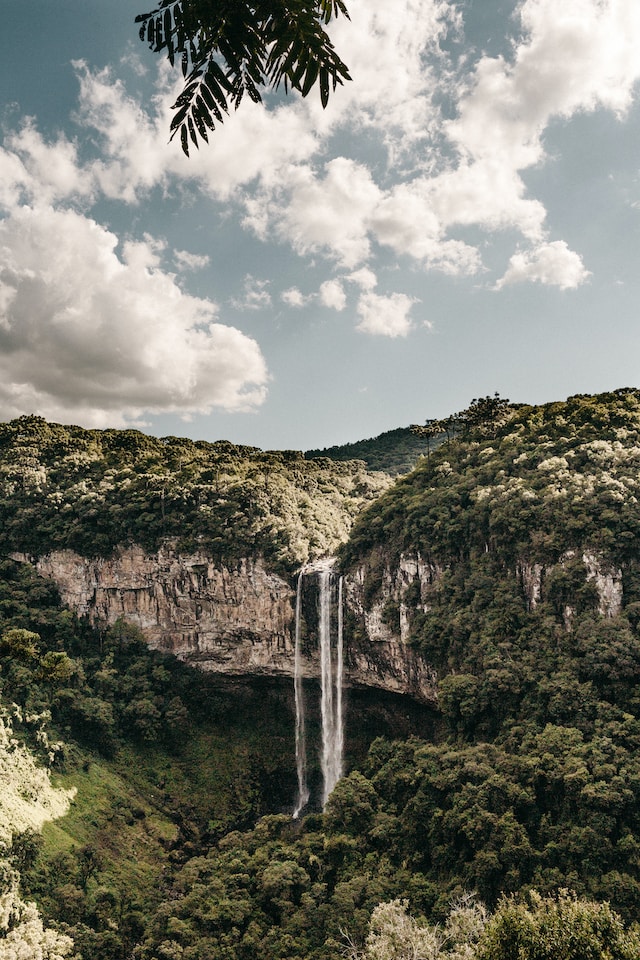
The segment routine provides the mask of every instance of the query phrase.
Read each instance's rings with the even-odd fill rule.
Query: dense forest
[[[369,470],[385,472],[395,477],[410,472],[415,466],[420,458],[427,453],[427,443],[423,435],[409,427],[384,432],[374,438],[322,449],[307,450],[304,457],[309,460],[327,458],[338,462],[355,460],[363,460]],[[440,442],[444,439],[440,436]]]
[[[393,960],[410,957],[474,960],[631,960],[640,956],[640,584],[640,391],[624,390],[540,406],[501,407],[464,419],[409,474],[394,482],[366,474],[363,465],[337,466],[334,481],[326,459],[307,468],[299,455],[237,451],[239,488],[243,470],[257,490],[255,458],[273,457],[278,485],[295,484],[290,471],[326,484],[329,502],[352,497],[357,478],[360,501],[349,504],[351,533],[342,524],[324,542],[343,541],[339,561],[344,574],[365,568],[368,603],[379,603],[387,574],[406,554],[417,554],[438,574],[426,585],[416,580],[401,598],[409,621],[409,642],[438,673],[438,704],[425,712],[430,736],[371,736],[369,750],[347,748],[348,771],[324,809],[294,822],[286,805],[293,795],[291,693],[267,681],[222,685],[149,648],[128,624],[93,629],[59,606],[55,590],[25,566],[6,561],[0,571],[0,692],[17,736],[50,768],[57,785],[78,790],[69,813],[36,831],[15,832],[3,855],[22,878],[21,892],[86,960],[295,960]],[[4,487],[5,549],[48,549],[73,535],[75,549],[90,549],[89,530],[106,528],[104,550],[123,536],[141,538],[144,524],[120,487],[126,473],[133,493],[160,489],[137,478],[159,476],[170,490],[161,441],[124,434],[143,454],[123,453],[117,433],[54,427],[32,418],[5,426],[2,460],[5,485],[14,482],[15,505]],[[201,478],[219,452],[233,473],[233,450],[175,441],[190,452],[180,469]],[[166,519],[177,515],[177,494],[171,507],[149,509],[150,542],[175,532]],[[267,560],[292,570],[291,535],[278,533],[280,546]],[[28,437],[34,481],[18,481],[19,447]],[[399,603],[386,602],[384,621],[399,634]],[[92,514],[77,487],[104,492]],[[259,554],[267,528],[256,524],[250,546]],[[37,512],[55,493],[68,510]],[[206,547],[216,542],[214,520],[204,534]],[[345,631],[360,629],[350,614]]]
[[[26,416],[0,425],[0,548],[5,554],[15,550],[38,555],[54,549],[69,548],[87,556],[107,556],[116,546],[134,542],[152,550],[170,538],[183,550],[200,549],[216,560],[261,555],[274,570],[289,572],[312,557],[332,552],[345,537],[358,510],[390,484],[387,475],[369,473],[361,461],[338,463],[323,458],[307,461],[299,451],[264,452],[256,448],[168,437],[157,439],[133,430],[93,430],[48,423],[40,417]]]

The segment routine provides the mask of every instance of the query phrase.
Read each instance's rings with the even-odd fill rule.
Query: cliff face
[[[290,588],[284,580],[267,572],[260,563],[244,560],[228,567],[218,566],[202,554],[181,555],[168,548],[149,555],[137,546],[117,551],[110,559],[87,559],[69,551],[56,552],[34,561],[38,573],[56,581],[64,603],[81,616],[111,624],[122,618],[139,626],[151,647],[169,652],[202,669],[233,674],[253,673],[257,674],[286,673],[292,656],[291,633],[292,604]]]
[[[267,571],[261,562],[247,559],[223,567],[202,554],[182,555],[168,547],[150,555],[137,546],[119,550],[110,558],[87,559],[71,551],[58,551],[36,559],[17,554],[14,559],[31,559],[40,575],[53,579],[59,588],[63,602],[81,616],[112,624],[121,617],[139,626],[151,647],[166,651],[203,670],[234,675],[293,676],[295,644],[295,592],[284,579]],[[365,628],[347,632],[345,648],[345,679],[350,685],[380,688],[390,692],[407,694],[426,703],[435,703],[435,677],[429,667],[394,632],[379,629],[377,615],[364,610],[361,582],[356,578],[345,582],[346,615]],[[318,645],[306,642],[301,666],[305,676],[318,678],[320,671]]]
[[[111,558],[87,559],[71,551],[58,551],[32,561],[40,574],[55,581],[65,604],[92,622],[114,623],[120,617],[139,626],[151,647],[168,652],[200,669],[229,675],[294,676],[296,594],[288,582],[265,569],[261,561],[245,559],[223,567],[201,553],[183,555],[168,547],[152,555],[135,546],[117,551]],[[437,702],[435,670],[409,645],[412,618],[416,611],[429,611],[430,594],[444,571],[417,553],[402,555],[396,565],[362,562],[344,580],[345,630],[345,679],[348,684],[408,695],[427,704]],[[620,612],[622,601],[621,571],[608,569],[595,554],[583,554],[585,577],[597,588],[600,616],[611,617]],[[523,560],[515,568],[527,607],[532,611],[544,597],[545,582],[551,571]],[[303,676],[317,679],[320,674],[319,652],[313,623],[308,624],[301,662]],[[312,570],[305,574],[305,609],[313,622],[315,600]],[[574,611],[568,606],[564,612],[565,627],[570,630]],[[575,560],[575,553],[568,552],[559,564]],[[26,555],[15,555],[16,559],[27,560]]]

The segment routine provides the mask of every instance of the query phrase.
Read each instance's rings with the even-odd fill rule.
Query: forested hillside
[[[23,417],[0,426],[0,550],[18,550],[37,555],[54,549],[69,548],[88,556],[108,555],[115,546],[135,542],[151,550],[170,538],[183,550],[199,548],[215,559],[262,555],[273,569],[289,572],[312,557],[332,552],[345,537],[358,510],[390,484],[387,476],[369,473],[361,462],[338,463],[325,459],[306,461],[298,451],[267,452],[222,441],[214,444],[171,437],[157,439],[133,430],[91,430],[48,423],[40,417]]]
[[[65,742],[50,758],[24,723],[21,734],[78,794],[70,814],[45,828],[44,841],[16,837],[10,854],[23,872],[23,894],[35,897],[46,923],[61,923],[86,960],[336,960],[391,960],[412,955],[467,960],[638,960],[640,907],[640,391],[625,390],[535,407],[525,406],[468,424],[360,513],[339,556],[345,578],[362,573],[368,604],[381,603],[389,576],[404,557],[417,555],[434,576],[411,582],[399,599],[384,600],[384,621],[399,637],[401,604],[410,642],[438,673],[438,707],[423,710],[430,738],[377,736],[367,755],[348,750],[349,768],[322,812],[294,822],[285,807],[294,790],[292,713],[281,687],[248,683],[225,691],[167,657],[148,651],[136,631],[123,624],[95,632],[58,607],[55,592],[26,568],[7,563],[2,567],[0,693],[29,716],[47,709],[52,715],[50,738]],[[5,504],[11,546],[20,546],[27,500],[17,485],[20,512]],[[106,445],[85,475],[99,491]],[[356,737],[363,718],[348,712],[347,739]],[[54,447],[37,461],[54,477]],[[80,545],[88,516],[74,507]],[[345,619],[346,642],[359,626],[352,611]],[[29,493],[33,523],[37,522],[37,495]],[[16,445],[12,440],[2,456],[8,464]],[[145,489],[132,474],[131,488]]]
[[[427,440],[408,427],[387,431],[373,438],[323,449],[307,450],[304,458],[311,460],[325,457],[338,462],[357,459],[363,461],[369,470],[385,472],[393,476],[404,474],[413,469],[420,457],[427,454]],[[435,444],[432,439],[431,446]]]

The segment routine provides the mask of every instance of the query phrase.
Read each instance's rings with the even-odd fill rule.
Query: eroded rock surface
[[[66,605],[92,622],[115,623],[120,617],[140,627],[151,648],[166,651],[203,670],[232,675],[293,676],[295,639],[295,591],[286,580],[268,571],[260,560],[243,559],[233,564],[219,565],[203,554],[181,554],[169,547],[151,555],[134,546],[120,549],[110,558],[85,558],[71,551],[58,551],[36,559],[16,554],[15,559],[32,561],[39,574],[54,580]],[[432,671],[399,636],[376,627],[377,614],[363,609],[358,581],[345,580],[345,605],[359,623],[364,615],[366,630],[345,638],[345,679],[348,684],[407,694],[426,703],[435,702],[435,678]],[[319,656],[316,642],[306,643],[303,659],[303,676],[319,677]],[[409,560],[398,573],[399,583],[407,587],[414,581],[413,568]],[[420,565],[415,572],[427,579],[434,572]]]

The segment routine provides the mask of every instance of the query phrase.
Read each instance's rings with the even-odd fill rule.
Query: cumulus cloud
[[[323,177],[319,177],[310,166],[293,167],[284,173],[277,192],[267,199],[263,222],[270,221],[279,238],[287,241],[302,255],[321,251],[344,267],[355,267],[370,256],[370,243],[368,235],[369,220],[380,197],[380,192],[366,166],[344,157],[338,157],[326,163]]]
[[[504,275],[495,285],[494,289],[499,290],[507,285],[524,282],[535,282],[558,287],[562,290],[575,289],[585,281],[591,273],[585,268],[579,255],[570,249],[564,241],[553,241],[536,247],[528,251],[519,251],[511,257],[507,270]]]
[[[348,64],[353,81],[335,98],[342,122],[375,130],[382,138],[389,152],[390,162],[406,161],[406,151],[420,141],[429,142],[439,121],[439,108],[434,104],[433,91],[442,88],[447,79],[447,63],[440,50],[440,42],[450,30],[459,30],[462,18],[453,5],[443,0],[394,0],[393,4],[375,0],[353,0],[349,5],[350,21],[341,18],[335,21],[331,29],[335,45]],[[426,151],[420,161],[420,165],[431,166]]]
[[[232,304],[235,308],[245,310],[257,310],[264,309],[270,306],[272,302],[271,294],[268,289],[269,285],[269,281],[256,278],[249,274],[244,277],[244,288],[241,296],[232,300]]]
[[[177,142],[167,143],[167,136],[172,114],[171,108],[180,86],[177,76],[161,66],[156,95],[144,111],[109,69],[93,73],[82,63],[77,63],[81,88],[78,118],[82,124],[100,133],[102,157],[92,165],[92,173],[105,195],[136,203],[148,189],[175,179],[194,183],[217,200],[229,200],[237,190],[254,182],[269,185],[276,184],[283,167],[305,161],[318,151],[318,135],[309,117],[310,108],[306,101],[291,101],[271,109],[246,101],[238,114],[233,113],[217,128],[205,150],[193,151],[189,160],[184,156]]]
[[[554,0],[527,0],[518,8],[524,37],[515,47],[512,59],[481,57],[470,80],[464,80],[456,118],[444,125],[445,132],[460,154],[458,164],[428,184],[435,215],[442,226],[475,223],[489,230],[513,227],[530,239],[542,239],[546,211],[540,201],[529,197],[519,173],[545,160],[543,133],[553,117],[569,118],[580,111],[590,111],[600,106],[622,113],[631,103],[634,85],[640,76],[640,6],[633,0],[566,0],[560,5]]]
[[[295,308],[300,308],[306,305],[312,298],[303,294],[298,288],[294,287],[284,290],[281,294],[281,300],[288,306]]]
[[[97,223],[74,211],[23,206],[0,223],[0,416],[8,418],[26,411],[93,426],[120,425],[139,421],[146,413],[171,412],[184,416],[210,411],[215,406],[230,410],[249,410],[264,401],[267,378],[266,366],[257,344],[238,330],[217,322],[214,303],[184,294],[173,277],[160,269],[158,246],[148,241],[127,243],[118,257],[116,237]]]
[[[178,268],[184,271],[194,271],[203,269],[210,264],[210,257],[207,255],[202,255],[194,254],[188,251],[182,250],[175,250],[173,256]]]
[[[394,293],[390,295],[379,295],[372,292],[361,293],[358,303],[357,311],[360,318],[357,328],[361,332],[394,338],[407,336],[413,325],[409,314],[412,306],[416,301],[412,298],[400,293]]]
[[[342,284],[337,280],[329,280],[322,283],[319,290],[319,298],[321,303],[328,308],[333,309],[339,312],[345,309],[346,303],[346,295]]]
[[[373,290],[377,284],[377,278],[375,273],[368,267],[363,267],[358,270],[353,271],[345,278],[360,287],[362,290],[369,291]]]
[[[303,294],[297,287],[288,288],[281,293],[280,298],[287,306],[297,309],[304,307],[313,302],[320,302],[323,306],[340,312],[345,308],[347,300],[345,292],[340,280],[334,279],[323,282],[316,293]]]

